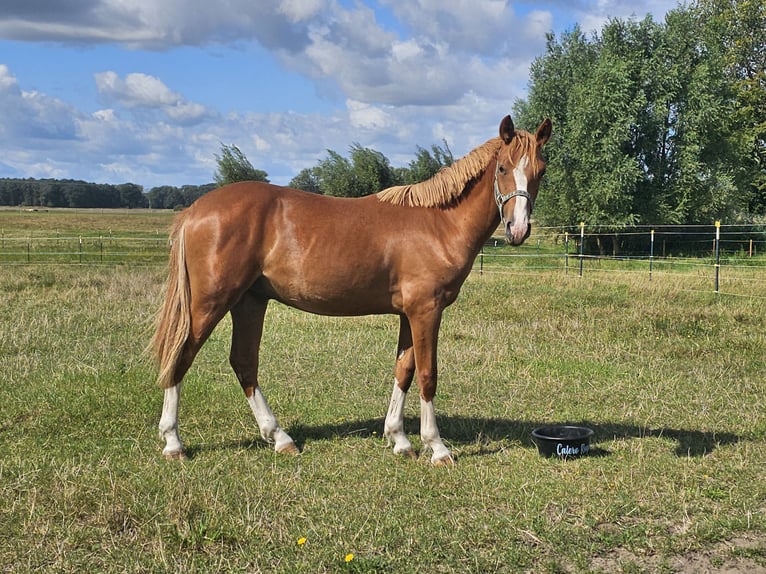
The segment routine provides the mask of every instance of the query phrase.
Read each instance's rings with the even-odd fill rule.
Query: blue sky
[[[221,144],[236,144],[274,183],[286,185],[301,169],[314,166],[331,149],[345,155],[353,142],[379,150],[396,166],[408,164],[418,147],[447,142],[457,158],[495,135],[501,119],[526,92],[529,64],[545,50],[545,33],[572,29],[577,22],[585,31],[597,31],[608,17],[643,18],[648,12],[658,21],[677,4],[675,0],[653,0],[641,3],[625,0],[544,0],[539,2],[494,0],[4,0],[0,6],[0,177],[70,178],[105,183],[133,182],[143,186],[200,184],[212,181]]]

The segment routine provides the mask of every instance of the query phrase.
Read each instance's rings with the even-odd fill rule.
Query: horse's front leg
[[[258,376],[259,348],[262,334],[267,302],[250,293],[245,293],[238,303],[231,309],[232,323],[232,342],[230,356],[230,363],[240,383],[258,425],[262,438],[268,442],[274,444],[275,452],[298,455],[299,451],[293,440],[279,425],[258,384]]]
[[[429,312],[410,319],[411,323],[417,375],[417,381],[420,392],[421,412],[420,429],[424,450],[431,449],[432,453],[431,463],[438,466],[455,464],[451,453],[442,441],[437,425],[433,401],[436,394],[437,382],[437,346],[438,334],[441,318],[441,309],[435,309]]]
[[[393,441],[394,447],[394,453],[403,455],[416,459],[416,454],[404,431],[404,410],[406,395],[411,385],[415,370],[415,363],[410,325],[406,317],[402,315],[400,319],[400,328],[396,362],[394,371],[394,384],[390,402],[384,425],[384,436],[388,439],[389,446]]]

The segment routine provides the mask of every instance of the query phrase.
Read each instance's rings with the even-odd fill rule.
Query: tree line
[[[433,145],[428,149],[417,146],[416,156],[406,167],[394,168],[384,154],[356,143],[350,147],[348,158],[333,150],[327,150],[327,157],[315,166],[301,170],[289,183],[289,187],[313,193],[341,197],[359,197],[369,195],[391,186],[415,183],[428,179],[441,169],[452,164],[454,159],[447,143],[443,140],[443,146]],[[215,178],[218,186],[241,181],[261,181],[268,182],[268,173],[255,168],[236,145],[223,145],[221,156],[217,156],[218,168]]]
[[[142,186],[132,183],[112,185],[66,179],[0,178],[0,205],[54,208],[142,208],[171,209],[188,206],[200,196],[215,188],[216,184],[154,187],[146,194]]]
[[[64,179],[0,179],[0,205],[57,208],[134,208],[177,209],[188,207],[198,198],[219,186],[239,181],[269,181],[267,172],[255,168],[236,145],[221,145],[221,155],[216,155],[218,169],[214,176],[215,182],[202,185],[158,186],[145,193],[140,185],[129,183],[114,185]],[[356,144],[351,146],[348,158],[332,150],[328,150],[328,156],[314,167],[302,170],[288,185],[308,192],[339,196],[353,197],[371,194],[391,185],[413,183],[427,179],[443,167],[450,165],[454,159],[445,141],[442,146],[434,145],[429,149],[417,147],[416,157],[406,167],[394,168],[382,153]]]

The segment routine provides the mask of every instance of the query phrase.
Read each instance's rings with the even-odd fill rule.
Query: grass
[[[5,208],[0,210],[0,264],[73,264],[112,264],[117,263],[140,264],[162,264],[167,258],[167,231],[174,213],[166,210],[88,209],[75,210],[65,209],[54,209],[30,210]]]
[[[262,351],[262,385],[279,419],[304,450],[298,458],[280,457],[259,440],[255,423],[227,362],[230,325],[226,319],[211,337],[186,380],[179,422],[192,458],[183,464],[163,461],[156,430],[162,399],[151,364],[142,355],[163,279],[160,267],[15,266],[0,275],[0,571],[198,572],[616,572],[673,571],[679,560],[706,558],[715,566],[766,567],[766,518],[764,374],[764,282],[751,283],[748,297],[721,296],[690,289],[674,274],[588,274],[581,279],[554,271],[507,270],[470,276],[457,303],[445,314],[440,341],[441,380],[436,405],[441,434],[459,458],[454,468],[432,468],[424,456],[416,462],[394,456],[380,436],[391,386],[397,322],[393,317],[347,319],[315,317],[275,304],[270,307]],[[586,423],[596,431],[595,452],[587,458],[565,462],[539,458],[528,436],[533,426],[549,422]],[[419,447],[417,399],[409,398],[406,425],[415,446]]]
[[[0,235],[11,237],[19,236],[24,237],[39,235],[44,237],[67,236],[107,236],[112,232],[118,232],[122,235],[156,235],[165,234],[173,216],[173,212],[168,210],[128,209],[89,209],[23,208],[0,207]]]

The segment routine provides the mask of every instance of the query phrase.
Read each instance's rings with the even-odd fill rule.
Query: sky
[[[148,190],[159,185],[199,185],[213,181],[222,145],[237,145],[257,169],[265,170],[273,183],[285,185],[304,168],[314,167],[331,149],[345,156],[353,143],[382,152],[395,167],[408,165],[419,147],[448,144],[456,159],[497,134],[500,121],[527,92],[531,62],[545,53],[546,33],[561,34],[578,24],[586,33],[598,31],[609,17],[643,19],[648,12],[658,22],[678,3],[674,0],[303,0],[1,0],[0,5],[0,177],[69,178],[101,183],[136,183]]]

